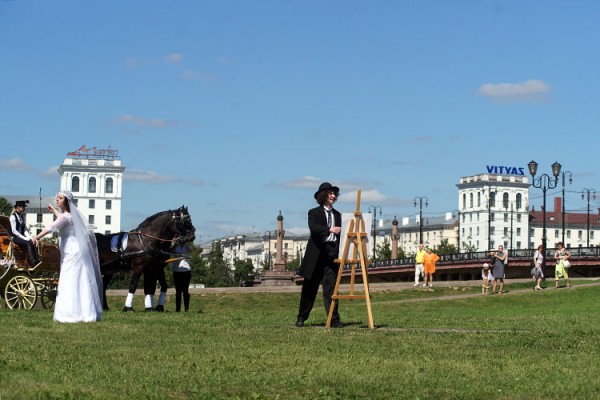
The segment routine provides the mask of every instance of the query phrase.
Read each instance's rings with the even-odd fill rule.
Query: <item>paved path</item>
[[[251,287],[200,288],[190,288],[190,293],[194,294],[223,293],[243,293],[266,292],[295,292],[300,293],[301,287],[297,285],[283,286],[266,286],[259,285]],[[421,287],[413,288],[413,282],[387,282],[385,283],[372,283],[368,286],[371,292],[383,291],[412,289],[417,290],[436,290],[434,289],[426,289]],[[470,287],[475,286],[480,287],[481,281],[438,281],[434,282],[434,287]],[[532,279],[505,279],[505,285],[513,283],[531,283],[531,289],[524,289],[512,290],[501,295],[507,295],[520,292],[525,292],[533,290],[533,283]],[[456,298],[482,295],[478,293],[475,294],[471,294],[404,300],[401,301],[420,301],[437,300],[443,298]],[[574,288],[580,286],[600,285],[600,278],[578,278],[574,281],[586,281],[586,283],[575,285]],[[121,290],[107,290],[107,296],[126,296],[128,290],[125,289]],[[550,279],[546,281],[546,290],[555,290],[553,280]],[[349,291],[349,284],[341,284],[341,291]],[[355,284],[355,291],[362,291],[362,283]],[[143,294],[143,289],[138,289],[137,294]],[[169,293],[174,293],[174,288],[169,288]],[[564,285],[564,281],[561,281],[561,285]]]

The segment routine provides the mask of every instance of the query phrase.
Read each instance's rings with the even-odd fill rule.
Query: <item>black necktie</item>
[[[326,210],[327,212],[327,221],[328,227],[332,228],[332,219],[331,210]]]

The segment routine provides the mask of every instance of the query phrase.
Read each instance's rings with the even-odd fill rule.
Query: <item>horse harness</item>
[[[185,219],[190,217],[187,213],[179,214],[173,213],[172,216],[173,227],[176,233],[185,236],[177,236],[172,239],[166,239],[154,236],[140,231],[122,232],[114,235],[111,239],[111,251],[117,253],[119,263],[124,267],[128,267],[131,259],[145,255],[164,256],[168,259],[174,256],[179,256],[179,254],[165,251],[159,248],[151,247],[148,250],[147,242],[143,238],[150,238],[162,242],[169,242],[172,244],[168,247],[172,248],[178,243],[184,240],[189,234],[182,232]],[[135,235],[140,244],[141,250],[135,251],[127,251],[129,239],[129,235]],[[105,262],[102,266],[108,265],[116,261]]]

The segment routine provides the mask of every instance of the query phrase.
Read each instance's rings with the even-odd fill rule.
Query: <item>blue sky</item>
[[[436,215],[457,208],[457,183],[461,177],[485,172],[487,164],[523,167],[533,158],[547,174],[555,160],[574,174],[566,209],[586,210],[579,193],[582,188],[598,188],[598,134],[600,122],[600,3],[596,1],[411,1],[303,0],[258,1],[0,0],[0,194],[54,194],[59,188],[57,169],[67,153],[82,146],[117,149],[126,169],[123,193],[123,229],[130,229],[154,212],[188,205],[201,242],[232,234],[274,230],[280,209],[287,232],[307,232],[306,213],[314,204],[313,194],[321,181],[329,181],[343,190],[337,208],[346,213],[354,210],[357,189],[361,189],[363,212],[371,205],[381,206],[386,219],[418,214],[412,203],[416,195],[430,199],[424,215]],[[532,205],[541,204],[541,190],[531,189]]]

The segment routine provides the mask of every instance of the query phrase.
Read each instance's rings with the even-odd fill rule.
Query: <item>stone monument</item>
[[[283,239],[285,232],[283,228],[283,217],[280,210],[277,220],[276,241],[276,257],[272,270],[263,270],[261,280],[261,284],[267,286],[276,286],[291,285],[294,283],[293,279],[294,275],[294,271],[286,271],[286,263],[283,257]],[[271,243],[269,243],[269,248],[270,250]]]

